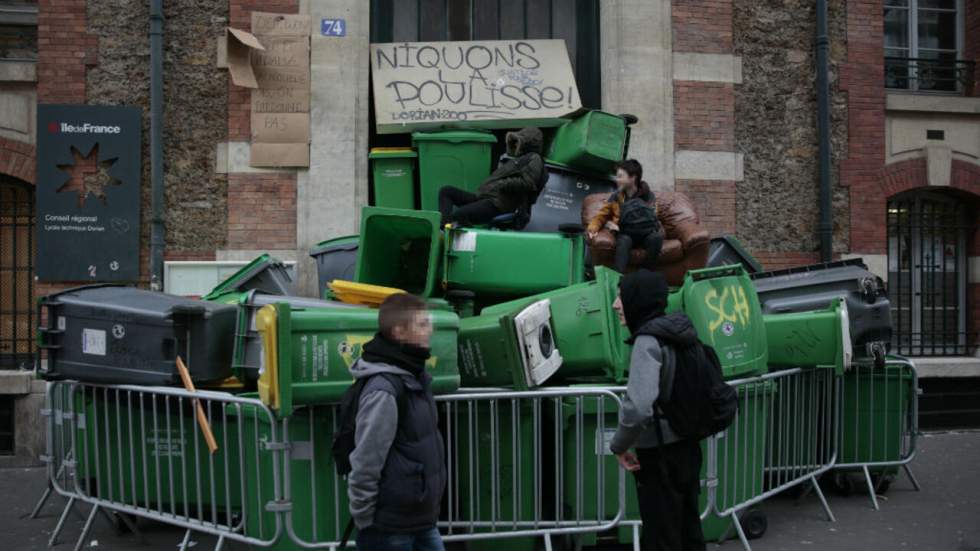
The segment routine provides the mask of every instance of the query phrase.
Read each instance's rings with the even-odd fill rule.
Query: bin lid
[[[370,148],[369,159],[402,158],[415,158],[419,155],[412,148],[402,147],[376,147],[378,148]]]
[[[344,236],[322,241],[310,249],[309,255],[314,258],[324,253],[337,250],[355,250],[359,248],[359,235],[353,235],[351,236]]]
[[[327,285],[339,301],[351,304],[356,304],[377,307],[389,296],[393,294],[401,294],[406,292],[402,289],[341,280],[334,280]]]
[[[264,270],[276,266],[285,266],[281,261],[273,257],[266,252],[256,258],[220,283],[210,292],[203,299],[210,301],[215,297],[230,291],[239,290],[240,286],[251,279]]]
[[[415,132],[412,134],[413,142],[426,141],[435,141],[456,143],[465,142],[477,142],[496,143],[497,139],[492,133],[480,131],[466,130],[452,130],[450,131],[424,132]]]

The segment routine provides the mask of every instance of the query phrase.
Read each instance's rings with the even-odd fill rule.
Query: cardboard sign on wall
[[[510,128],[520,126],[557,126],[565,122],[559,118],[574,114],[582,107],[564,40],[505,40],[494,41],[372,44],[370,54],[377,133],[406,133],[425,128],[456,127]]]

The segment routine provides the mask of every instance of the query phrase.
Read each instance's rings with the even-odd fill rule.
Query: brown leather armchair
[[[665,238],[661,254],[655,264],[655,269],[662,272],[670,285],[681,285],[685,274],[688,270],[702,268],[706,265],[710,244],[710,233],[700,225],[700,219],[688,197],[678,192],[661,191],[656,193],[656,202],[658,217],[665,231]],[[615,237],[610,230],[603,228],[589,244],[594,265],[614,266]],[[582,211],[582,221],[585,226],[596,215],[608,198],[608,192],[588,195],[583,202]],[[644,249],[632,249],[629,267],[630,272],[645,264],[647,254]]]

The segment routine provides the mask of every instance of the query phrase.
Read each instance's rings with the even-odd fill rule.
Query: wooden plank
[[[551,38],[552,25],[551,12],[551,5],[554,0],[527,0],[525,12],[527,33],[525,38],[532,39],[546,39]]]
[[[393,26],[393,42],[415,42],[419,41],[418,31],[419,29],[419,8],[420,0],[399,0],[394,3]]]
[[[473,17],[472,40],[495,40],[499,39],[499,30],[500,26],[498,6],[499,7],[500,0],[478,0],[473,2]]]
[[[499,0],[500,35],[499,39],[526,39],[524,31],[524,7],[526,0]]]
[[[442,41],[447,40],[448,33],[447,22],[448,0],[420,0],[419,5],[419,41],[426,42]]]

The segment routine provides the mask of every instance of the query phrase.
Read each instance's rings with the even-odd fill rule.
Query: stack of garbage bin
[[[612,307],[621,275],[603,266],[589,270],[579,211],[584,195],[615,189],[609,174],[628,149],[630,118],[592,111],[557,128],[545,153],[550,179],[524,232],[477,227],[442,227],[437,209],[438,188],[448,184],[472,190],[489,174],[494,134],[476,131],[415,132],[411,148],[371,150],[375,206],[363,207],[359,234],[323,241],[310,251],[318,270],[316,297],[298,297],[283,262],[264,254],[219,285],[200,302],[113,285],[85,287],[43,298],[46,323],[39,331],[39,347],[48,353],[46,377],[110,383],[177,385],[176,357],[185,359],[195,382],[256,396],[272,410],[296,438],[326,446],[337,424],[326,404],[337,403],[351,383],[350,367],[379,327],[376,306],[390,293],[410,292],[430,301],[434,331],[430,363],[435,393],[453,393],[461,387],[490,387],[520,391],[545,386],[623,386],[628,378],[630,354],[626,331]],[[888,306],[880,282],[853,260],[788,272],[765,272],[732,237],[713,243],[710,267],[689,271],[669,296],[668,312],[683,311],[691,318],[702,340],[717,351],[726,380],[745,379],[787,366],[847,370],[853,353],[875,360],[887,342]],[[607,449],[592,449],[617,422],[615,405],[594,400],[583,449],[568,448],[556,463],[588,462],[584,470],[617,473],[615,459]],[[730,463],[718,475],[718,485],[744,501],[763,492],[763,460]],[[740,386],[741,424],[762,427],[772,425],[773,382]],[[329,481],[333,463],[312,464],[307,456],[295,456],[282,470],[288,482],[307,488],[318,471]],[[526,417],[504,419],[502,441],[519,441],[528,453],[542,437]],[[748,441],[724,440],[718,453],[762,458],[770,445],[761,429]],[[256,493],[221,502],[221,507],[275,522]],[[318,486],[310,497],[346,516],[346,492],[339,486]],[[249,462],[243,472],[219,473],[271,486],[272,462]],[[247,444],[269,437],[275,425],[258,419],[235,428]],[[112,469],[112,448],[79,456],[80,469]],[[461,482],[457,492],[475,504],[483,499],[480,476]],[[704,523],[707,538],[716,540],[730,528],[730,520],[710,516]],[[110,411],[129,406],[92,395],[77,407]],[[459,439],[478,439],[486,427],[457,423]],[[572,515],[593,516],[599,504],[563,503]],[[627,492],[627,520],[640,520],[633,490]],[[301,538],[326,537],[307,524],[299,523]],[[120,437],[109,442],[150,453],[149,449]],[[196,496],[181,494],[175,497],[182,506],[201,502]],[[622,544],[631,541],[632,530],[623,527],[615,535]],[[463,463],[480,461],[479,453],[461,450]],[[604,509],[612,515],[619,508],[611,491]],[[557,410],[568,427],[573,403]],[[153,493],[122,496],[127,500],[156,499]],[[519,508],[531,522],[534,508],[526,503]],[[192,423],[189,412],[173,422]],[[125,434],[127,426],[106,429]],[[292,510],[305,510],[298,500]]]

